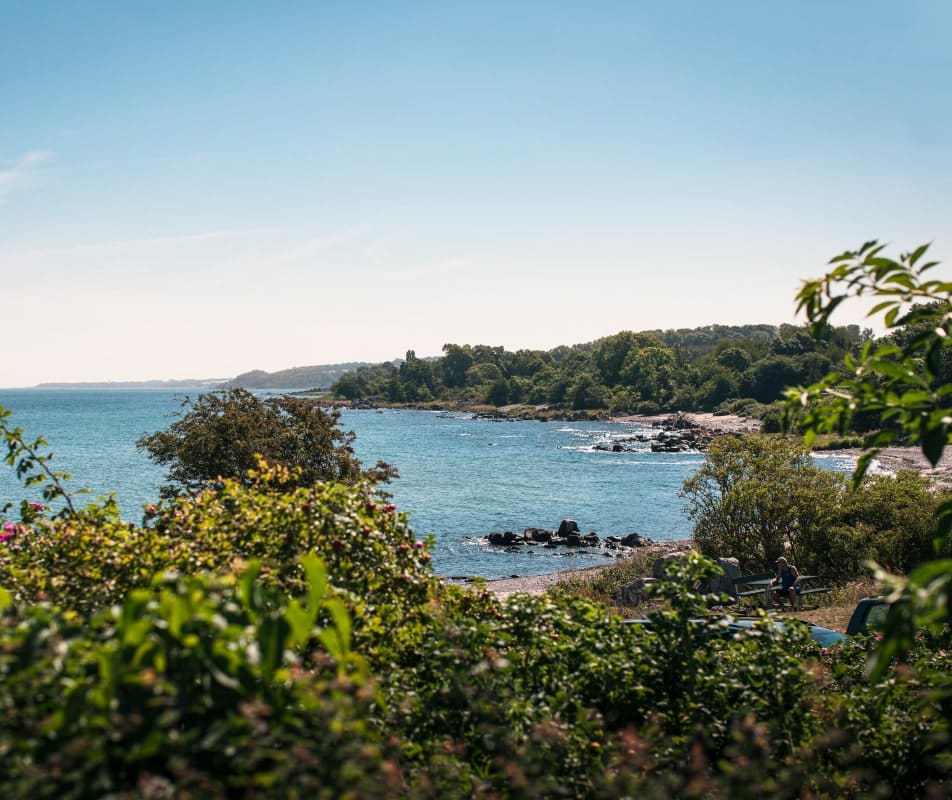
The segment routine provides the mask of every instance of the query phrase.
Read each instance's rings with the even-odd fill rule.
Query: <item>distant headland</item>
[[[44,382],[29,388],[40,389],[189,389],[198,389],[205,391],[227,388],[299,390],[326,390],[345,373],[354,371],[363,366],[373,366],[368,362],[348,362],[332,364],[295,367],[270,373],[262,370],[254,370],[243,373],[233,378],[191,378],[175,380],[117,381],[91,382]]]

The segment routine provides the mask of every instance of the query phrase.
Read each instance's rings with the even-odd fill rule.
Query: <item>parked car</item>
[[[762,619],[758,617],[737,617],[729,616],[724,618],[726,623],[723,627],[718,629],[706,628],[701,629],[705,636],[715,635],[719,632],[725,635],[740,636],[748,635],[757,623]],[[804,622],[803,624],[807,626],[814,641],[823,647],[829,647],[845,640],[845,635],[832,629]],[[630,618],[623,621],[628,624],[639,625],[650,628],[652,624],[649,619],[641,618]],[[770,624],[777,630],[783,630],[787,623],[774,620]],[[692,620],[701,623],[705,621],[704,619]]]
[[[825,648],[845,640],[846,636],[838,631],[810,623],[804,622],[807,626],[814,641]],[[734,619],[728,626],[731,631],[739,633],[751,628],[759,619],[744,617]],[[781,630],[786,624],[782,622],[776,621],[772,625]]]
[[[868,635],[882,629],[890,608],[890,603],[884,596],[877,597],[867,597],[859,600],[847,627],[847,635]]]

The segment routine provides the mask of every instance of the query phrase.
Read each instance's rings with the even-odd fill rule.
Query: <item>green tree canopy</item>
[[[704,464],[683,484],[682,495],[689,500],[688,514],[695,522],[694,534],[698,549],[707,556],[736,556],[744,569],[758,572],[770,566],[780,554],[797,561],[809,553],[807,543],[815,541],[828,527],[837,504],[836,500],[845,483],[842,476],[812,465],[809,454],[802,444],[776,437],[751,436],[742,438],[722,437],[711,442]]]
[[[283,396],[263,400],[242,388],[200,394],[196,400],[184,399],[181,416],[166,430],[144,436],[137,441],[137,448],[146,451],[153,462],[168,466],[167,483],[160,491],[165,498],[194,493],[208,487],[209,483],[228,477],[249,483],[248,471],[258,467],[257,455],[276,466],[299,468],[294,485],[308,486],[321,481],[338,481],[351,484],[365,479],[374,482],[386,481],[397,475],[392,467],[380,461],[373,469],[364,471],[353,450],[354,434],[338,428],[339,414],[336,410],[325,411],[313,400]]]

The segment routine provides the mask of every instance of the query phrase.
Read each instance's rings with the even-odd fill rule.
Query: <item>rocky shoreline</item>
[[[549,588],[560,583],[569,581],[610,568],[611,564],[607,564],[538,575],[514,577],[484,581],[486,589],[501,599],[517,593],[542,594]],[[657,553],[659,556],[669,552],[691,550],[694,546],[693,539],[661,542],[652,542],[646,546],[647,551]]]
[[[672,430],[694,430],[693,441],[706,444],[719,435],[745,435],[759,432],[760,421],[733,415],[718,416],[700,413],[684,413],[672,415],[615,417],[612,422],[635,424],[664,428],[670,426]],[[892,472],[904,469],[910,469],[935,478],[942,485],[952,486],[952,449],[948,449],[934,469],[918,447],[890,447],[883,450],[875,457],[883,469]],[[501,598],[517,593],[541,594],[551,586],[611,567],[611,563],[541,575],[514,577],[486,581],[486,588]],[[661,554],[669,551],[693,549],[693,539],[665,542],[656,542],[642,536],[642,545]],[[832,451],[828,453],[855,459],[861,455],[861,450],[853,448]],[[624,547],[621,539],[612,546]],[[581,537],[580,545],[585,546],[585,537]]]

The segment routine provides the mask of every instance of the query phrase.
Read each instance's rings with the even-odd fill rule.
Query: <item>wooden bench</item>
[[[828,594],[832,592],[832,587],[812,587],[810,588],[801,588],[801,592],[797,594],[796,607],[798,611],[802,609],[802,600],[803,596],[813,594],[824,593]]]
[[[766,584],[775,576],[774,572],[754,574],[740,576],[732,579],[736,591],[736,595],[738,599],[745,597],[761,596],[766,597]]]

